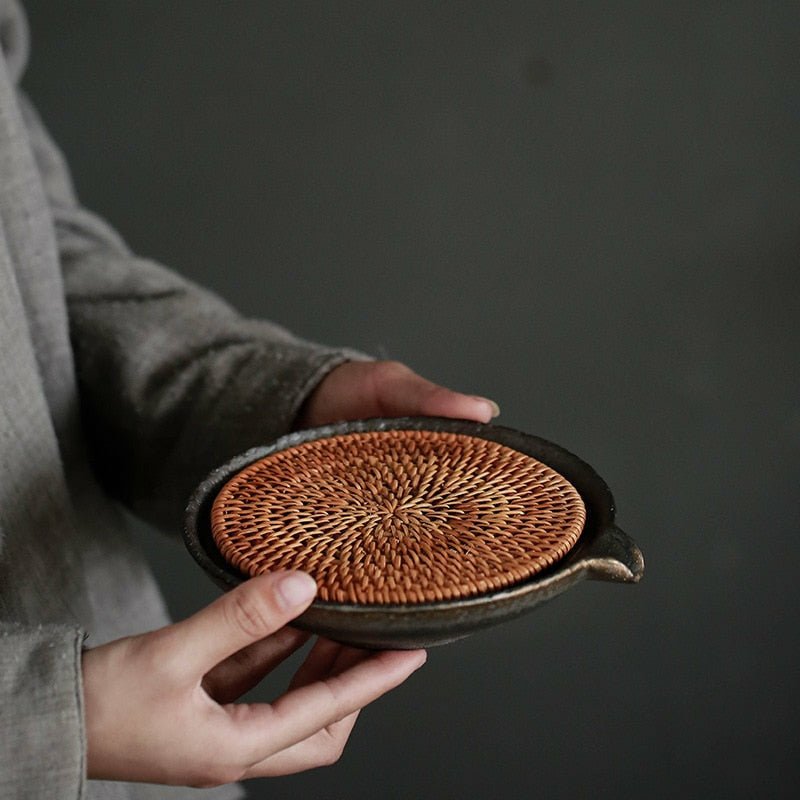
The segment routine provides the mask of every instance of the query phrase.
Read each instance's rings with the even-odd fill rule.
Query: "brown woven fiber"
[[[412,604],[464,598],[490,592],[526,579],[563,557],[577,541],[586,520],[585,507],[576,489],[554,470],[535,459],[496,442],[461,434],[420,430],[391,430],[353,433],[311,441],[273,453],[242,470],[223,487],[212,506],[212,535],[223,557],[249,576],[282,569],[302,569],[317,579],[319,600],[360,604]]]

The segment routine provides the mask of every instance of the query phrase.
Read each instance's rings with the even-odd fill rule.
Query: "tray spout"
[[[588,572],[588,577],[598,580],[632,583],[639,583],[644,571],[644,560],[641,550],[627,534],[619,528],[612,525],[605,529],[601,533],[582,555],[581,559]]]

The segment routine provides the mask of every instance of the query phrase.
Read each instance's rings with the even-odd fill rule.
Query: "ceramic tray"
[[[556,444],[510,428],[458,420],[427,418],[376,419],[335,424],[288,434],[270,444],[251,449],[214,470],[195,490],[186,509],[184,539],[189,552],[217,585],[227,591],[248,577],[226,562],[218,550],[211,534],[210,513],[215,497],[230,478],[250,464],[273,453],[306,442],[349,433],[397,430],[420,430],[455,433],[487,439],[533,457],[555,470],[576,488],[586,507],[586,522],[575,546],[564,558],[533,577],[503,589],[464,599],[402,605],[373,605],[316,601],[292,625],[351,645],[372,648],[410,649],[444,644],[526,613],[585,578],[616,582],[637,583],[644,569],[643,555],[631,538],[616,526],[614,499],[608,487],[590,466]]]

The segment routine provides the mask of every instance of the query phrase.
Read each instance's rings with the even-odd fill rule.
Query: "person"
[[[142,798],[205,795],[222,798],[240,796],[239,779],[287,774],[334,761],[342,750],[361,708],[401,683],[425,661],[424,651],[370,653],[320,639],[313,645],[285,693],[272,703],[240,704],[235,701],[307,639],[288,624],[312,602],[316,588],[311,577],[296,571],[255,577],[185,620],[170,624],[153,578],[125,528],[118,503],[168,532],[179,531],[185,499],[203,474],[236,453],[298,427],[369,416],[440,415],[487,422],[498,411],[491,401],[439,387],[399,363],[375,360],[355,351],[312,344],[267,321],[244,319],[220,299],[156,263],[132,254],[115,230],[78,203],[66,164],[19,85],[29,47],[24,13],[14,0],[0,1],[0,543],[0,796],[17,798]]]

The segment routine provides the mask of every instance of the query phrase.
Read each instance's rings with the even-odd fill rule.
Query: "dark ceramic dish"
[[[184,539],[189,552],[217,585],[228,591],[247,578],[223,559],[211,536],[210,511],[217,493],[234,474],[266,455],[309,441],[352,432],[395,430],[421,430],[443,431],[480,437],[505,445],[535,458],[559,472],[578,490],[587,509],[587,521],[575,547],[560,561],[530,579],[499,591],[466,599],[411,605],[358,605],[316,601],[292,625],[348,644],[371,648],[409,649],[444,644],[479,630],[523,614],[585,578],[617,582],[637,583],[645,569],[642,554],[632,539],[614,524],[614,499],[606,484],[589,465],[550,441],[504,427],[443,418],[404,418],[396,419],[377,419],[335,424],[288,434],[271,444],[249,450],[213,471],[196,489],[189,501],[185,521]]]

